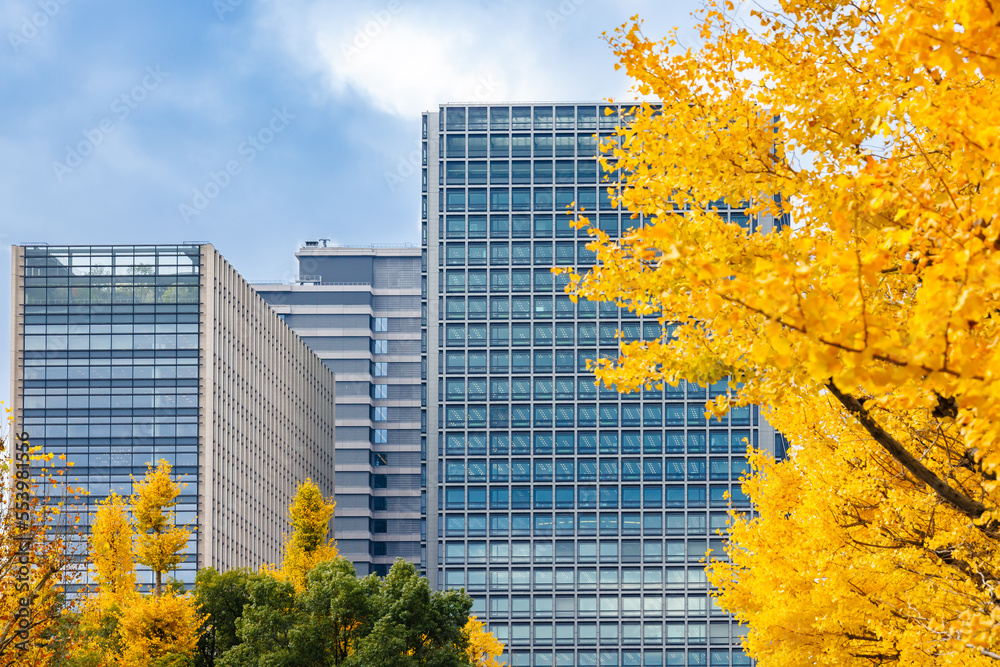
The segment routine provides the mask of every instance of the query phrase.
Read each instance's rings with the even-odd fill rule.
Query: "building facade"
[[[722,419],[705,420],[704,401],[726,387],[677,386],[625,395],[596,385],[586,360],[618,357],[620,340],[656,339],[665,333],[656,319],[641,319],[612,305],[570,300],[552,266],[586,267],[595,261],[585,233],[569,224],[580,211],[611,236],[645,223],[615,209],[596,158],[598,142],[613,135],[620,109],[594,104],[448,105],[423,116],[423,195],[422,212],[427,461],[427,573],[438,587],[464,587],[475,599],[474,611],[506,646],[511,666],[721,666],[750,664],[739,647],[741,628],[712,604],[702,562],[709,547],[720,554],[729,505],[750,509],[737,480],[746,469],[745,442],[768,446],[775,436],[754,408],[738,408]],[[745,226],[756,225],[740,210],[722,211]]]
[[[423,465],[424,439],[421,432],[421,335],[420,248],[408,247],[330,247],[309,241],[296,255],[299,266],[298,279],[284,284],[254,284],[258,292],[317,355],[337,374],[337,448],[336,539],[340,553],[353,562],[360,577],[372,572],[383,576],[397,557],[423,566],[422,551]]]
[[[88,521],[98,502],[113,491],[126,496],[132,493],[132,478],[141,479],[149,465],[165,458],[184,487],[177,504],[177,522],[196,528],[175,578],[190,585],[198,567],[213,566],[221,570],[281,562],[283,536],[289,532],[288,511],[298,482],[312,477],[326,496],[334,493],[334,376],[210,244],[132,246],[13,246],[12,397],[16,421],[47,452],[64,455],[74,464],[70,481],[91,494],[67,503]],[[140,570],[140,583],[150,582],[150,572]]]

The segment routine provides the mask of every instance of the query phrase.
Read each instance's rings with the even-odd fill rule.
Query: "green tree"
[[[289,650],[290,632],[300,620],[296,607],[294,587],[288,582],[280,580],[272,576],[265,576],[249,583],[249,600],[243,608],[241,616],[235,620],[236,634],[238,643],[220,656],[214,663],[220,667],[232,667],[262,665],[296,665]],[[308,660],[300,664],[306,665],[315,664]]]
[[[470,667],[466,651],[468,641],[463,630],[472,601],[463,591],[432,592],[426,579],[419,576],[413,564],[397,561],[384,580],[373,574],[358,580],[351,564],[342,558],[320,563],[307,574],[304,588],[298,591],[288,582],[267,575],[248,584],[249,600],[235,624],[238,643],[214,663],[220,667],[259,667],[281,665],[304,667]]]
[[[208,567],[197,572],[195,587],[195,601],[206,616],[204,632],[198,642],[198,651],[195,662],[196,667],[213,667],[221,656],[240,643],[236,628],[236,620],[242,616],[244,606],[251,601],[250,587],[268,576],[245,569],[236,569],[221,574],[214,567]]]
[[[398,559],[372,598],[373,623],[372,630],[358,645],[356,664],[371,667],[416,667],[420,666],[451,667],[467,666],[471,664],[467,655],[468,637],[463,631],[473,601],[464,591],[433,592],[426,578],[419,576],[413,564]],[[395,651],[401,646],[402,652]]]

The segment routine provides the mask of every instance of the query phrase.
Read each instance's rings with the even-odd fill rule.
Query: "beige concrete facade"
[[[87,518],[107,493],[131,494],[132,480],[143,477],[147,464],[167,459],[184,488],[178,498],[177,521],[196,530],[175,577],[183,584],[192,585],[196,568],[211,566],[221,570],[281,562],[284,538],[292,530],[287,515],[299,482],[311,477],[325,497],[334,497],[335,373],[292,331],[211,244],[127,246],[12,246],[12,308],[11,403],[18,426],[28,430],[34,443],[74,463],[72,484],[88,489],[90,495],[67,500],[68,506]],[[148,583],[148,571],[139,569],[140,584]]]
[[[201,335],[202,370],[200,425],[201,440],[199,513],[204,525],[199,541],[199,565],[226,569],[257,566],[262,562],[280,563],[285,533],[289,532],[288,510],[299,482],[311,477],[326,498],[334,495],[335,380],[333,372],[292,332],[239,274],[210,244],[202,247],[203,326]]]

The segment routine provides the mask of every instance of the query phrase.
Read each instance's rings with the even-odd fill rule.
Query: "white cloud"
[[[381,110],[409,118],[446,102],[581,99],[625,94],[621,77],[613,73],[613,55],[598,39],[600,29],[593,29],[582,8],[562,16],[558,3],[436,3],[430,6],[398,1],[372,7],[361,7],[307,0],[265,0],[258,25],[269,42],[273,42],[300,67],[320,75],[332,94],[340,96],[351,91]]]

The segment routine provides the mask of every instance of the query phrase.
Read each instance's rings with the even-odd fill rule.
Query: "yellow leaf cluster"
[[[711,1],[700,15],[700,45],[680,48],[675,34],[656,42],[644,36],[637,19],[620,27],[610,42],[644,102],[631,109],[600,161],[619,180],[611,186],[618,203],[632,213],[637,227],[616,240],[590,228],[597,265],[586,274],[570,273],[568,291],[576,297],[611,301],[671,327],[658,339],[623,344],[620,359],[595,363],[599,379],[626,391],[665,382],[731,382],[733,404],[759,404],[794,446],[792,460],[770,468],[750,491],[762,514],[734,528],[732,566],[717,568],[725,604],[750,624],[748,646],[762,666],[810,664],[978,664],[1000,650],[996,596],[1000,575],[1000,494],[1000,184],[1000,5],[979,0],[781,0],[777,11],[757,9],[735,22],[724,4]],[[719,415],[727,405],[719,401],[709,409]]]
[[[144,479],[134,484],[134,492],[127,503],[114,492],[100,503],[92,524],[89,555],[96,586],[83,601],[83,608],[68,652],[77,664],[150,665],[161,659],[185,662],[193,655],[201,629],[203,619],[190,593],[181,595],[173,591],[163,592],[162,574],[177,567],[190,532],[175,525],[173,508],[181,486],[170,479],[171,465],[162,460],[155,470],[150,466]],[[138,562],[154,570],[156,581],[154,592],[143,595],[137,590],[135,569]]]
[[[150,467],[144,480],[136,484],[130,500],[137,535],[136,544],[136,557],[138,562],[151,568],[156,576],[156,593],[160,595],[163,573],[174,570],[183,559],[182,551],[190,535],[189,531],[175,524],[175,512],[171,510],[177,503],[176,498],[181,492],[181,487],[170,479],[171,466],[166,460],[162,460],[155,470]]]
[[[136,595],[136,578],[133,549],[134,532],[127,516],[127,505],[118,493],[113,493],[99,503],[99,507],[91,526],[90,544],[90,559],[98,592],[96,599],[103,610],[119,605]]]
[[[504,644],[494,637],[492,633],[486,631],[483,622],[478,620],[478,616],[470,616],[462,631],[468,641],[468,646],[465,653],[474,667],[505,667],[506,663],[502,662],[498,659],[504,650]]]
[[[141,596],[122,609],[120,620],[120,633],[125,647],[117,664],[123,667],[145,667],[166,656],[189,656],[194,653],[199,636],[202,620],[190,595],[178,595],[172,592],[157,596]]]
[[[70,498],[77,498],[80,491],[64,482],[65,469],[60,468],[55,455],[45,453],[14,435],[10,408],[5,408],[8,426],[0,436],[0,580],[0,667],[43,667],[53,664],[58,655],[59,631],[63,615],[73,611],[74,603],[66,601],[65,586],[76,582],[81,574],[75,545],[78,517],[62,510],[63,503]]]
[[[280,570],[271,568],[268,572],[292,583],[297,591],[305,589],[306,576],[317,564],[336,558],[338,554],[334,540],[329,537],[330,521],[334,514],[335,504],[332,500],[324,499],[318,486],[307,478],[297,489],[295,499],[289,508],[292,531],[285,544],[285,556]]]

